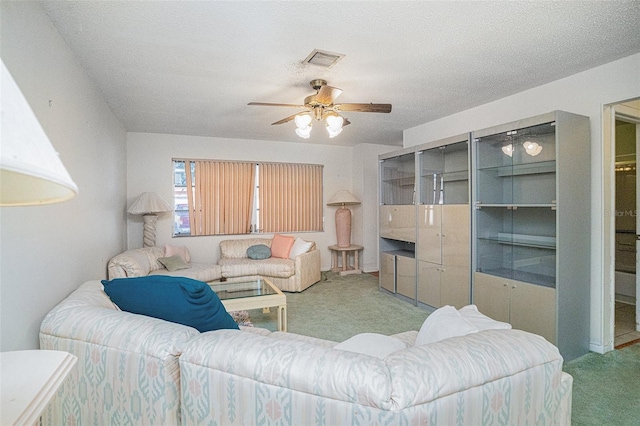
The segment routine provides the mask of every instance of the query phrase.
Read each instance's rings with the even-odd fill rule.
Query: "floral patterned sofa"
[[[419,332],[411,330],[394,336],[403,348],[382,357],[367,355],[340,347],[344,344],[289,333],[250,328],[199,333],[192,328],[118,310],[105,293],[101,281],[90,281],[81,286],[51,311],[42,322],[40,333],[41,348],[69,351],[79,357],[77,366],[43,414],[42,425],[82,424],[138,424],[153,425],[240,424],[327,425],[352,424],[570,424],[571,412],[572,378],[562,371],[562,359],[557,349],[541,337],[517,330],[488,330],[424,345],[413,345]]]

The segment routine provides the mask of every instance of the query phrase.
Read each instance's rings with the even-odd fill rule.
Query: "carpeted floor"
[[[322,273],[322,280],[301,293],[287,293],[288,331],[296,333],[336,341],[342,341],[356,334],[364,332],[374,332],[388,335],[409,330],[418,330],[428,315],[428,312],[396,298],[378,291],[378,279],[372,275],[366,274],[341,276],[336,273]],[[250,316],[254,326],[275,330],[277,325],[275,308],[268,315],[258,310],[251,310]]]
[[[573,390],[572,425],[578,426],[625,425],[640,425],[640,343],[604,354],[591,353],[566,363],[563,369],[574,377]]]
[[[369,274],[341,276],[335,273],[323,273],[323,280],[301,293],[287,293],[288,321],[288,331],[330,340],[341,341],[361,332],[372,332],[391,334],[409,330],[418,330],[428,315],[426,311],[378,291],[378,278]],[[565,364],[564,370],[574,377],[572,413],[572,424],[577,426],[628,425],[640,425],[640,343],[602,355],[591,353]],[[275,330],[277,314],[273,308],[268,315],[258,310],[249,311],[254,326]]]

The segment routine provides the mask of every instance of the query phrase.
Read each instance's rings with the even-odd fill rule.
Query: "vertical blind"
[[[210,160],[184,160],[185,179],[186,187],[194,189],[186,191],[189,214],[190,235],[218,235],[251,233],[252,229],[262,233],[286,232],[323,231],[323,166],[305,164],[239,162]],[[256,195],[256,172],[258,176],[258,186]],[[256,216],[258,223],[251,223]],[[195,169],[192,175],[192,163]]]
[[[188,200],[190,216],[191,235],[214,235],[241,234],[250,233],[255,176],[255,163],[208,161],[195,161],[195,181],[193,197],[189,191]],[[187,177],[187,188],[191,187],[192,179],[190,161],[186,161],[185,170]]]
[[[322,196],[322,177],[323,167],[318,165],[273,163],[259,163],[259,190],[260,210],[258,227],[261,232],[284,232],[307,231],[322,231],[323,219]]]

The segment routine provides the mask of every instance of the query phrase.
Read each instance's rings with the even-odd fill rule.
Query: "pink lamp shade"
[[[331,198],[327,205],[332,206],[340,206],[335,215],[336,235],[338,247],[349,247],[351,244],[351,211],[344,206],[351,205],[357,205],[361,204],[359,200],[347,190],[340,190]]]

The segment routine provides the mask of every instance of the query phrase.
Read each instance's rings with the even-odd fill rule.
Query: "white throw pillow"
[[[497,321],[479,312],[476,305],[467,305],[459,310],[460,314],[465,318],[479,330],[502,329],[510,329],[512,328],[511,324],[503,322]]]
[[[289,258],[293,260],[299,255],[303,254],[309,251],[313,243],[311,242],[307,242],[300,238],[296,238],[292,247],[290,251]]]
[[[375,333],[360,333],[334,346],[335,349],[359,353],[383,359],[390,354],[399,350],[406,349],[407,344],[398,339],[393,337]]]
[[[424,322],[415,341],[415,345],[423,345],[458,336],[462,336],[480,331],[459,313],[454,307],[447,305],[431,313]]]

